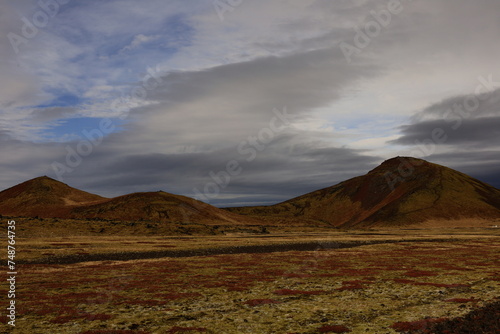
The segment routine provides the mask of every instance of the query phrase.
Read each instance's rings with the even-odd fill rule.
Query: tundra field
[[[452,229],[415,229],[352,231],[271,231],[267,234],[238,233],[204,236],[122,236],[34,237],[17,239],[16,328],[5,325],[7,318],[3,315],[0,333],[142,334],[147,333],[302,333],[497,333],[500,326],[500,228],[456,228]],[[2,285],[2,296],[7,294],[6,285]]]

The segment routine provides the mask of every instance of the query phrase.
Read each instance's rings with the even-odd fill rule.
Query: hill
[[[0,192],[0,215],[19,217],[57,218],[68,219],[77,219],[81,220],[90,219],[129,221],[139,220],[144,221],[204,224],[211,225],[224,224],[229,225],[260,224],[257,219],[243,216],[220,209],[188,197],[161,192],[135,193],[113,198],[106,198],[76,189],[45,176],[30,180]]]
[[[211,225],[224,224],[237,225],[241,225],[245,223],[259,223],[257,220],[226,211],[188,197],[166,193],[161,191],[159,192],[135,193],[122,196],[93,204],[76,207],[71,210],[71,218],[80,219],[95,218],[126,221],[135,220],[148,220],[164,222],[183,223],[195,223]]]
[[[50,217],[67,216],[72,206],[90,204],[105,200],[106,198],[76,189],[46,176],[42,176],[25,182],[0,192],[0,214],[11,216],[19,216],[32,217],[36,216],[43,217]]]
[[[443,166],[431,163],[424,160],[407,157],[398,157],[386,161],[365,175],[350,179],[334,186],[315,191],[272,206],[228,208],[231,212],[258,217],[264,217],[268,220],[285,222],[300,219],[315,220],[332,226],[344,228],[360,228],[382,226],[400,226],[428,222],[458,221],[466,219],[493,220],[500,218],[500,190],[486,184],[467,175]]]

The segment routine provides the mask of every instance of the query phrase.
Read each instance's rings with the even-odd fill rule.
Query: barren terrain
[[[295,233],[272,232],[266,236],[240,233],[230,235],[153,237],[149,236],[92,236],[18,239],[19,261],[26,263],[19,266],[18,298],[19,302],[17,327],[12,333],[300,333],[395,333],[411,329],[417,330],[445,323],[447,319],[456,319],[482,307],[497,302],[500,295],[500,229],[465,229],[340,231]],[[50,264],[56,259],[79,254],[81,262],[66,264]],[[166,251],[163,258],[148,258],[124,261],[130,253],[145,257],[159,251]],[[315,245],[311,248],[281,251],[279,245]],[[103,257],[120,255],[113,260],[88,262],[93,254]],[[204,251],[208,252],[187,254],[177,257],[175,251]],[[336,248],[340,243],[349,248]],[[262,249],[271,246],[276,249]]]

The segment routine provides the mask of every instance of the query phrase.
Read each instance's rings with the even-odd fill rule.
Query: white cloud
[[[136,49],[142,45],[158,39],[161,37],[158,35],[148,36],[141,34],[137,34],[133,39],[131,43],[120,50],[121,54],[123,52],[130,51]]]

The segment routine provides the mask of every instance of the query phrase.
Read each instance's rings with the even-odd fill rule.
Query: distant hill
[[[76,189],[46,176],[42,176],[25,182],[0,192],[0,214],[4,215],[34,217],[34,216],[47,217],[68,216],[71,208],[76,205],[82,205],[94,203],[105,200],[106,198]]]
[[[135,193],[118,197],[108,200],[93,204],[76,207],[71,210],[71,217],[79,219],[88,218],[97,218],[113,220],[151,220],[156,221],[181,223],[186,222],[213,225],[221,224],[240,225],[247,223],[259,224],[258,220],[242,216],[215,207],[188,197],[161,192]]]
[[[455,221],[467,219],[491,220],[500,219],[500,190],[462,173],[449,168],[422,160],[408,157],[398,157],[386,161],[365,175],[350,179],[334,186],[315,191],[287,201],[271,206],[228,208],[227,211],[255,217],[266,217],[266,220],[286,222],[301,219],[320,222],[342,228],[360,228],[382,226],[402,226],[433,221]]]
[[[397,227],[415,224],[431,227],[438,226],[443,222],[451,222],[451,226],[465,220],[470,221],[476,220],[500,223],[500,190],[452,169],[415,158],[398,157],[386,161],[365,175],[353,178],[333,186],[312,192],[272,206],[247,207],[220,209],[188,197],[161,192],[136,193],[112,198],[106,198],[79,190],[45,176],[30,180],[0,192],[0,215],[19,217],[29,217],[75,219],[79,220],[94,219],[128,221],[145,221],[215,225],[259,225],[290,226],[330,226],[342,228]]]
[[[113,198],[106,198],[76,189],[45,176],[30,180],[0,192],[0,215],[19,217],[59,218],[68,219],[96,219],[129,221],[138,220],[164,222],[205,224],[210,225],[222,224],[231,225],[260,224],[258,220],[253,218],[240,216],[184,196],[175,195],[163,192],[136,193]]]

